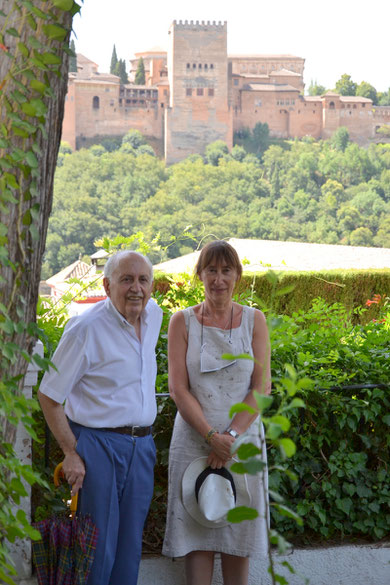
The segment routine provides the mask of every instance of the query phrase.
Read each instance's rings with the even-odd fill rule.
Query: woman
[[[229,408],[239,401],[256,407],[253,391],[269,393],[271,388],[270,375],[270,349],[268,332],[264,315],[258,310],[232,302],[232,293],[242,274],[242,267],[235,249],[224,241],[212,241],[204,247],[197,262],[196,273],[205,286],[205,300],[200,304],[174,314],[170,322],[168,336],[169,389],[178,409],[170,448],[167,526],[162,554],[174,557],[185,556],[187,585],[211,585],[215,552],[220,552],[224,585],[248,585],[249,556],[266,554],[267,540],[267,526],[265,507],[264,486],[259,475],[246,477],[252,507],[260,511],[257,521],[247,521],[237,524],[226,523],[221,527],[206,527],[189,514],[182,501],[182,476],[192,461],[206,455],[208,465],[215,470],[231,464],[231,447],[237,437],[247,431],[249,441],[259,444],[259,423],[247,412],[240,412],[229,420]],[[225,353],[236,355],[244,353],[251,354],[255,359],[222,360],[220,356]]]

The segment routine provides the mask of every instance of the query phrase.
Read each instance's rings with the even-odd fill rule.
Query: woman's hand
[[[211,468],[215,469],[215,468],[219,469],[223,466],[230,460],[232,456],[231,451],[231,446],[234,442],[234,439],[231,435],[227,434],[214,433],[210,440],[210,445],[212,449],[207,461]]]

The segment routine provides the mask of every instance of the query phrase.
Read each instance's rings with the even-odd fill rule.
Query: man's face
[[[110,298],[115,307],[126,319],[130,323],[134,325],[140,316],[148,301],[151,295],[153,282],[150,268],[146,261],[139,255],[130,253],[120,259],[109,280],[105,277],[103,282],[106,293]]]

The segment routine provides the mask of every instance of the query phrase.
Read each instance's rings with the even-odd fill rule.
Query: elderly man
[[[103,282],[108,298],[100,302],[81,316],[70,321],[67,326],[52,360],[58,371],[51,369],[45,375],[40,386],[39,399],[47,422],[64,454],[63,469],[66,479],[72,486],[72,493],[79,493],[78,509],[81,514],[90,513],[99,530],[98,544],[88,585],[136,585],[142,546],[142,531],[152,496],[155,447],[151,432],[156,413],[155,389],[156,369],[155,348],[162,320],[162,311],[151,298],[153,274],[151,262],[137,252],[121,251],[110,258],[105,265]]]

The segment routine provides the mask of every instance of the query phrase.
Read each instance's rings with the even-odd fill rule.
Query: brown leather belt
[[[141,427],[143,426],[121,426],[123,427],[103,428],[102,430],[121,434],[128,435],[135,437],[143,437],[148,435],[152,433],[153,427],[151,426]]]

